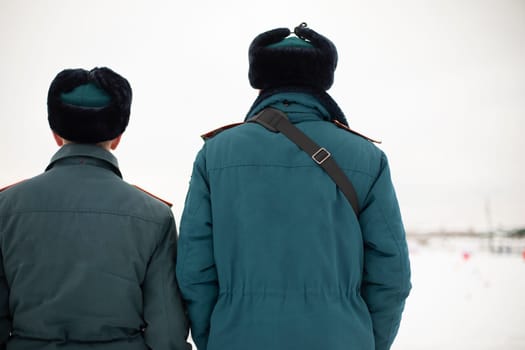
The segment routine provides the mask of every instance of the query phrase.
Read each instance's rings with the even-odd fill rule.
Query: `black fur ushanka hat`
[[[131,86],[127,80],[107,67],[97,67],[89,71],[82,69],[67,69],[60,72],[51,83],[48,93],[47,105],[48,109],[48,119],[51,129],[60,136],[70,141],[78,143],[96,143],[113,139],[123,133],[128,124],[132,97]]]
[[[291,33],[288,28],[277,28],[258,35],[252,42],[249,48],[249,80],[252,87],[260,90],[285,86],[303,86],[326,91],[332,86],[338,58],[336,47],[330,40],[307,27],[304,22],[294,29],[294,34],[306,44],[298,45],[291,41],[289,46],[284,41]]]

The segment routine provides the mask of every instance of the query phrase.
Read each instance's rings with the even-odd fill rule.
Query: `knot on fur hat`
[[[288,37],[291,33],[288,28],[277,28],[258,35],[252,42],[249,48],[249,79],[251,86],[257,89],[264,89],[288,86],[303,86],[327,91],[332,85],[338,58],[336,47],[330,40],[307,27],[304,22],[293,30],[296,37]]]
[[[60,72],[54,79],[49,88],[47,101],[49,125],[54,132],[67,140],[78,143],[96,143],[113,139],[123,133],[128,124],[132,97],[131,86],[127,80],[107,67],[97,67],[89,71],[82,69],[67,69]]]

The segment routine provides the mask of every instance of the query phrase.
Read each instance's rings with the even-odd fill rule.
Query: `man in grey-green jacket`
[[[192,336],[199,350],[389,350],[397,333],[405,302],[411,288],[409,259],[404,229],[387,159],[384,153],[368,139],[349,129],[345,117],[333,99],[325,92],[332,84],[337,58],[335,47],[330,40],[301,24],[290,38],[290,29],[280,28],[263,33],[255,38],[249,49],[250,68],[249,72],[250,84],[261,91],[246,117],[247,122],[269,107],[284,112],[292,123],[329,152],[354,186],[359,209],[357,216],[347,199],[328,175],[313,159],[282,134],[251,122],[218,129],[205,135],[206,141],[196,157],[181,222],[177,273],[182,295],[188,307]]]
[[[59,73],[52,82],[48,95],[48,120],[59,148],[44,173],[0,191],[0,349],[59,349],[144,350],[148,349],[183,350],[192,349],[187,342],[188,325],[175,278],[176,228],[170,207],[155,197],[123,181],[117,160],[111,152],[117,147],[129,120],[132,92],[128,80],[104,66],[88,71],[81,69],[68,69]]]

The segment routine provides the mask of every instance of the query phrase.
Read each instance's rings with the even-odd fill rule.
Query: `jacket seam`
[[[57,209],[53,210],[45,209],[33,209],[17,210],[1,215],[0,217],[4,218],[10,216],[22,214],[39,213],[72,213],[77,214],[81,213],[94,214],[102,214],[118,216],[129,217],[138,219],[159,225],[162,225],[161,221],[136,215],[106,210],[107,211],[101,210],[89,209],[83,208],[85,209]]]
[[[275,290],[260,291],[260,290],[247,290],[226,289],[219,291],[219,295],[225,295],[260,296],[276,296],[297,295],[323,296],[330,295],[342,295],[349,296],[359,293],[359,288],[357,287],[355,288],[350,288],[349,290],[323,289],[325,290],[311,289],[297,289]]]
[[[262,167],[269,168],[273,167],[284,168],[318,168],[320,167],[314,164],[310,165],[296,165],[274,164],[252,164],[246,163],[248,164],[242,164],[230,165],[219,167],[212,168],[208,169],[208,172],[218,171],[231,168],[246,167]],[[348,169],[350,168],[340,167],[345,171],[362,174],[370,178],[374,178],[374,176],[366,172],[358,170]]]
[[[389,233],[391,238],[394,242],[396,246],[398,255],[397,263],[399,267],[399,270],[403,272],[403,275],[406,275],[406,269],[404,268],[401,260],[402,252],[399,241],[394,235],[390,223],[387,219],[383,210],[381,210],[381,214],[387,225]],[[393,314],[390,318],[390,322],[388,334],[388,339],[389,343],[392,342],[392,334],[394,330],[394,323],[395,317]],[[402,300],[401,286],[396,287],[396,300],[399,304]]]

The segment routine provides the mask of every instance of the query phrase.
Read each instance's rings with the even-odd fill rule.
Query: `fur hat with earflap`
[[[336,47],[330,40],[307,27],[304,22],[294,29],[295,37],[289,37],[291,31],[287,28],[277,28],[258,35],[252,42],[249,48],[249,80],[252,87],[261,90],[286,86],[302,86],[325,91],[332,86],[338,58]]]
[[[54,132],[65,139],[77,143],[97,143],[113,139],[123,133],[128,125],[132,98],[131,86],[127,80],[112,70],[106,67],[96,68],[89,71],[82,69],[67,69],[62,71],[55,77],[50,86],[47,100],[49,125]]]
[[[292,32],[287,28],[278,28],[261,33],[254,38],[249,48],[249,80],[252,87],[261,90],[246,116],[246,120],[252,117],[259,111],[259,105],[266,99],[274,95],[284,92],[306,93],[317,99],[334,119],[345,125],[349,125],[345,116],[337,104],[327,92],[334,82],[334,74],[338,61],[338,54],[335,45],[327,38],[311,29],[304,22],[294,28],[294,36],[289,36]]]

